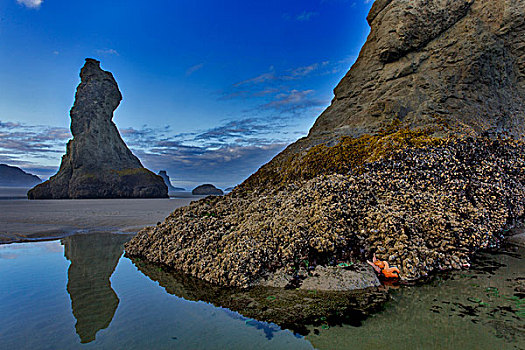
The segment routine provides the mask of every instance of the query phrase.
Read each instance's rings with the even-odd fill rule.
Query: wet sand
[[[27,193],[30,188],[24,187],[10,187],[0,186],[0,200],[11,199],[27,199]]]
[[[80,200],[0,200],[0,244],[27,241],[52,239],[64,237],[75,233],[108,231],[115,232],[134,233],[146,226],[153,225],[167,217],[174,209],[187,205],[192,201],[203,197],[192,196],[188,198],[154,199],[102,199]]]

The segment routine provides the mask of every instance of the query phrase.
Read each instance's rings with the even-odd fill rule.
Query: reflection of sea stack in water
[[[68,279],[67,290],[70,296],[73,314],[77,321],[75,328],[83,344],[94,340],[98,331],[108,327],[113,317],[119,303],[119,299],[111,286],[110,278],[113,273],[123,251],[123,244],[128,240],[130,236],[111,234],[107,233],[94,235],[77,235],[64,238],[60,241],[64,245],[65,257],[72,262],[68,271]]]
[[[81,82],[77,88],[74,105],[70,111],[73,139],[68,142],[66,154],[62,157],[62,162],[58,173],[42,184],[37,186],[28,192],[28,199],[99,198],[134,198],[167,197],[167,188],[162,178],[144,168],[138,158],[133,155],[124,142],[112,120],[114,112],[123,98],[111,73],[102,70],[98,61],[86,58],[86,62],[80,73]]]

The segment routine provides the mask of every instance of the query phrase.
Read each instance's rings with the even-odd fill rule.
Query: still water
[[[320,313],[317,325],[303,327],[310,332],[303,336],[254,316],[256,308],[269,309],[263,303],[278,303],[289,296],[276,292],[260,301],[241,294],[224,298],[224,293],[141,262],[133,261],[123,256],[123,245],[131,236],[102,233],[72,236],[56,241],[0,245],[0,349],[268,349],[427,349],[525,349],[525,270],[523,265],[524,249],[493,255],[483,254],[478,257],[475,269],[438,276],[430,284],[388,290],[389,299],[382,310],[361,322],[347,322],[340,324],[328,312],[340,313],[340,304],[330,300],[332,308],[313,308]],[[314,295],[305,295],[302,300],[293,302],[295,310],[316,300]],[[277,309],[282,313],[294,318],[293,310]]]

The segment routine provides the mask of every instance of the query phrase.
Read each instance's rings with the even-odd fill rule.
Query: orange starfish
[[[399,276],[400,270],[396,267],[390,267],[388,263],[389,262],[378,260],[374,253],[372,262],[371,262],[367,260],[367,263],[371,265],[378,274],[383,274],[385,278],[399,278]]]
[[[372,262],[371,263],[368,259],[367,262],[367,263],[371,265],[378,274],[380,274],[382,269],[386,268],[385,267],[385,263],[384,262],[377,259],[375,253],[374,253]]]
[[[383,269],[382,270],[383,276],[384,274],[385,278],[399,278],[399,276],[400,270],[396,267],[389,267],[387,262],[385,262],[386,267]]]

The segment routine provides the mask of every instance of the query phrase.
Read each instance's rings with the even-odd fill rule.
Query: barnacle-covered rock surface
[[[401,130],[388,135],[372,137],[385,153],[378,160],[368,161],[354,158],[334,171],[331,167],[323,174],[311,178],[307,171],[301,173],[298,169],[319,166],[309,153],[288,163],[295,179],[266,188],[249,186],[249,181],[224,197],[208,197],[173,212],[164,223],[142,230],[126,247],[127,254],[162,264],[215,284],[245,287],[259,283],[276,271],[284,268],[291,274],[317,266],[334,266],[339,263],[363,261],[373,253],[379,258],[399,267],[403,279],[412,280],[425,276],[434,271],[462,268],[469,265],[469,258],[476,250],[498,246],[505,234],[524,215],[525,195],[525,145],[519,141],[482,138],[422,139],[420,133]],[[403,144],[390,149],[384,147],[384,140],[394,140],[404,134]],[[377,150],[362,151],[364,157],[376,156]],[[345,140],[338,145],[326,148],[327,152],[336,150]],[[283,168],[280,176],[287,176],[287,169]]]

